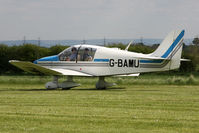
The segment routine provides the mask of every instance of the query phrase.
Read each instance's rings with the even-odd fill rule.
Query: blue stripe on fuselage
[[[109,62],[109,59],[94,59],[94,62]]]
[[[34,61],[33,63],[37,64],[37,61],[59,61],[59,57],[56,55],[52,56],[44,57]]]

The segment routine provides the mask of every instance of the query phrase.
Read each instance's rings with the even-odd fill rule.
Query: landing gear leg
[[[99,80],[96,84],[96,88],[100,90],[105,89],[108,87],[110,87],[116,85],[115,83],[109,83],[105,81],[105,77],[99,77]]]
[[[63,89],[64,90],[68,90],[74,87],[80,86],[81,85],[73,81],[73,77],[72,76],[68,76],[66,81],[65,81],[61,83],[59,83],[59,87]]]
[[[46,88],[49,89],[57,89],[58,87],[58,76],[53,76],[53,81],[51,82],[47,82],[45,85]]]

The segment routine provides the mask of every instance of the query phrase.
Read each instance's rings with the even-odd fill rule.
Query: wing
[[[64,69],[60,69],[52,68],[54,69],[48,68],[46,68],[33,63],[24,61],[11,60],[8,62],[15,66],[27,72],[35,74],[44,75],[61,75],[76,76],[94,76],[92,75],[91,75],[80,72],[72,70]]]

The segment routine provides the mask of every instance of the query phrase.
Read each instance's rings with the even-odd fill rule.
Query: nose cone
[[[36,64],[39,62],[37,61],[59,61],[59,59],[58,55],[56,55],[52,56],[44,57],[34,61],[33,63]]]

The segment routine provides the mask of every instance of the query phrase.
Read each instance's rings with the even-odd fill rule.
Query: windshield
[[[73,46],[71,47],[70,47],[64,50],[64,51],[59,54],[59,57],[60,61],[76,61],[77,55],[77,51],[79,47],[78,45],[78,47],[76,46],[77,47]]]

